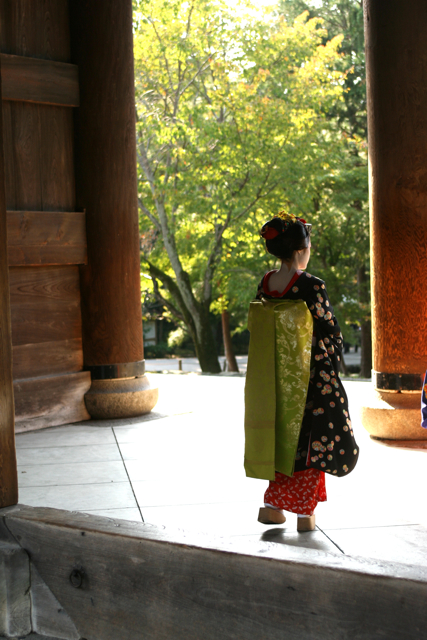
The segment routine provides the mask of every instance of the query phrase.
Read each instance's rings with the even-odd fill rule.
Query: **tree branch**
[[[202,62],[199,68],[192,78],[188,81],[184,87],[180,90],[179,94],[179,98],[183,95],[188,88],[192,85],[200,74],[204,71],[209,68],[209,64],[208,64],[213,57],[217,55],[217,52],[213,52],[206,58],[204,62]]]
[[[178,311],[182,316],[185,323],[193,337],[196,337],[196,327],[191,313],[187,307],[185,301],[177,284],[171,277],[145,258],[145,261],[149,267],[151,277],[161,281],[162,283],[167,289],[175,301],[178,307]]]
[[[158,40],[159,41],[163,59],[164,59],[166,71],[169,79],[170,87],[173,87],[173,84],[171,76],[169,67],[168,60],[164,52],[166,48],[164,47],[163,42],[156,28],[155,23],[151,18],[147,17],[148,20],[152,26]]]
[[[276,162],[274,158],[265,176],[257,191],[255,198],[238,214],[232,218],[232,208],[229,209],[225,222],[221,225],[217,225],[215,229],[215,241],[211,252],[208,259],[204,276],[203,297],[205,304],[210,304],[212,293],[212,284],[213,276],[217,267],[222,250],[222,244],[224,232],[229,226],[231,221],[234,223],[243,217],[259,200],[268,195],[276,188],[278,181],[272,184],[264,194],[262,192],[270,176],[272,168]],[[243,188],[248,178],[245,178],[241,185],[240,190]]]
[[[204,275],[203,294],[203,300],[205,305],[209,306],[212,298],[212,280],[222,252],[222,248],[223,234],[228,227],[231,219],[232,207],[229,208],[225,222],[221,225],[215,225],[215,239],[213,247],[208,259]]]
[[[139,207],[146,217],[150,218],[149,219],[155,226],[160,232],[161,228],[159,221],[155,217],[147,208],[143,203],[141,198],[139,196],[138,198],[138,203]]]
[[[160,292],[157,279],[150,273],[152,280],[154,293],[158,301],[165,307],[179,320],[185,323],[184,317],[172,303],[162,296]]]
[[[137,148],[137,154],[138,160],[142,168],[147,181],[150,187],[151,192],[154,197],[155,191],[155,181],[153,172],[149,163],[145,147],[143,142],[141,141]]]

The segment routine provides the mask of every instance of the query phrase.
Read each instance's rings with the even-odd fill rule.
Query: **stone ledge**
[[[36,633],[30,633],[30,634],[24,637],[20,636],[21,637],[16,637],[8,638],[8,640],[62,640],[64,639],[60,638],[49,636],[40,635]],[[0,638],[3,637],[5,636],[0,636]]]
[[[0,508],[0,637],[20,640],[24,638],[43,638],[47,640],[81,640],[71,620],[39,575],[36,568],[30,560],[27,551],[19,543],[19,539],[14,539],[7,526],[6,518],[1,517],[2,511]]]
[[[29,560],[27,552],[17,543],[5,542],[0,542],[0,636],[8,637],[28,635],[32,630],[31,621],[30,585]]]
[[[30,555],[42,578],[71,616],[80,635],[88,640],[140,640],[142,628],[146,637],[161,640],[221,640],[283,637],[284,630],[292,640],[353,640],[357,638],[392,638],[396,640],[419,640],[427,625],[427,568],[332,554],[264,542],[234,544],[226,540],[180,531],[170,531],[160,527],[50,509],[17,506],[0,511],[10,531]],[[69,577],[74,568],[81,572],[81,588],[72,588]]]

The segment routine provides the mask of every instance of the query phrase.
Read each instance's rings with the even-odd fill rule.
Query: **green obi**
[[[251,334],[250,339],[245,391],[245,470],[247,476],[262,479],[274,480],[276,470],[288,476],[293,476],[296,452],[303,418],[310,375],[310,366],[313,326],[312,317],[304,301],[278,300],[279,301],[263,300],[250,303],[248,327]]]

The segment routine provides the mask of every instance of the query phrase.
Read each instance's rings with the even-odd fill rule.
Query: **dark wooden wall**
[[[70,63],[69,0],[0,0],[0,42],[3,96],[2,105],[4,138],[5,180],[7,211],[11,304],[14,384],[17,431],[83,420],[89,417],[84,406],[83,396],[90,386],[90,374],[83,371],[82,335],[78,265],[86,262],[85,212],[76,212],[73,141],[73,109],[79,105],[78,68]]]
[[[4,159],[2,151],[3,141],[3,131],[2,122],[0,119],[0,508],[16,504],[18,500],[18,488],[14,425],[14,409],[12,361],[11,324],[9,284],[9,269],[7,257],[7,219],[4,172]],[[1,62],[0,58],[0,101],[1,99]]]

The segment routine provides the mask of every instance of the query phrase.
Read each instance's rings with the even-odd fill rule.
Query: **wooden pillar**
[[[14,403],[12,373],[12,353],[10,308],[7,239],[7,222],[6,209],[2,118],[0,118],[0,508],[15,505],[18,501],[17,467],[16,460],[14,422]],[[0,81],[0,106],[1,104],[1,79]],[[0,63],[0,79],[1,77],[1,61]]]
[[[137,195],[135,117],[133,60],[132,0],[73,0],[70,4],[72,61],[79,66],[80,106],[75,115],[75,142],[77,207],[86,210],[88,254],[88,265],[81,269],[84,366],[92,373],[92,388],[86,396],[86,405],[92,417],[105,418],[137,415],[151,410],[157,399],[157,390],[151,389],[144,374],[140,281],[139,235]]]
[[[427,269],[427,3],[423,0],[412,0],[410,8],[400,0],[364,0],[370,179],[372,305],[373,327],[373,381],[376,392],[375,406],[365,407],[363,422],[372,435],[387,438],[424,438],[427,434],[420,426],[420,396],[422,375],[427,368],[427,311],[425,286]]]

